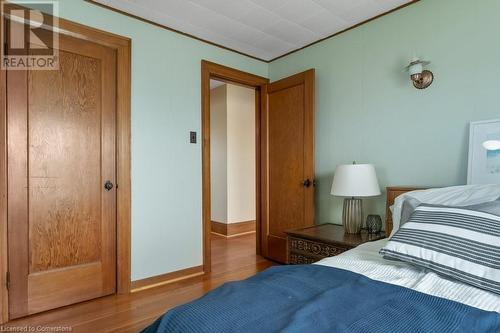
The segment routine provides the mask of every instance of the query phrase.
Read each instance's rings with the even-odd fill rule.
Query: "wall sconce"
[[[483,142],[483,144],[482,144],[485,149],[491,151],[500,150],[500,140],[490,140]]]
[[[424,66],[430,65],[430,61],[425,61],[418,58],[413,58],[410,63],[406,68],[404,69],[410,73],[410,78],[413,83],[414,87],[418,89],[424,89],[428,87],[433,83],[434,77],[433,73],[428,70],[424,70]]]

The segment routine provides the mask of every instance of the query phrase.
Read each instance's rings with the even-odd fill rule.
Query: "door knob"
[[[309,179],[307,179],[303,181],[302,185],[307,188],[311,186],[312,184],[311,180]]]
[[[111,191],[109,190],[113,189],[114,186],[112,182],[108,180],[104,185],[104,189],[105,187],[106,191]]]

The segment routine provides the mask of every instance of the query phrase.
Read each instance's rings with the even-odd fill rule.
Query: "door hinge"
[[[10,272],[6,272],[6,287],[8,291],[10,287]]]

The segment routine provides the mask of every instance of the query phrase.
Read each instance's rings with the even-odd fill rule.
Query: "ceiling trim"
[[[267,60],[242,52],[193,35],[167,26],[141,17],[119,9],[91,0],[83,0],[86,2],[118,13],[138,20],[179,34],[211,45],[229,51],[266,63],[270,63],[277,60],[314,45],[354,29],[359,27],[365,24],[402,9],[421,1],[419,0],[414,0],[383,13],[377,15],[345,29],[325,37],[301,47],[269,60]]]
[[[274,58],[266,62],[270,63],[274,61],[282,58],[309,47],[329,39],[359,27],[365,24],[404,8],[416,3],[421,0],[412,0],[412,1],[385,12],[354,25],[343,30],[330,35],[308,44],[304,46],[288,52],[280,56]]]
[[[147,19],[141,17],[119,9],[115,8],[111,6],[100,3],[93,0],[83,0],[86,2],[121,14],[141,21],[182,35],[217,47],[249,57],[256,60],[264,62],[269,63],[270,61],[254,56],[245,53],[210,41],[184,32],[167,26]]]

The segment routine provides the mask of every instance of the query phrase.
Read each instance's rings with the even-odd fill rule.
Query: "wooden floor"
[[[167,310],[175,306],[200,297],[208,291],[228,281],[240,280],[250,276],[273,265],[273,263],[255,254],[255,233],[227,239],[213,234],[212,245],[212,273],[127,295],[110,296],[62,308],[10,322],[7,326],[34,326],[57,327],[64,326],[71,327],[73,332],[97,333],[102,332],[137,332],[150,324]]]

